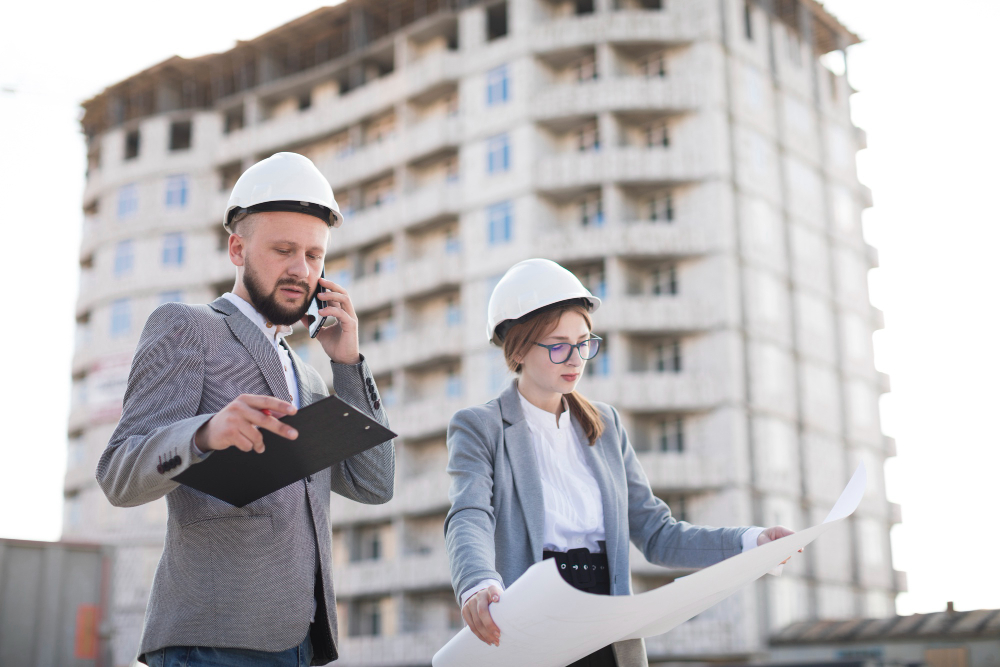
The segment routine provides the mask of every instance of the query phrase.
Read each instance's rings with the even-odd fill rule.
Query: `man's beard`
[[[244,268],[243,282],[249,294],[252,304],[257,310],[268,322],[278,325],[292,325],[302,319],[307,311],[314,294],[310,293],[308,283],[290,278],[281,279],[275,285],[273,290],[268,294],[261,283],[259,277],[251,267],[249,258],[246,258]],[[284,286],[292,286],[302,288],[308,296],[300,307],[290,308],[282,305],[277,301],[278,290]]]

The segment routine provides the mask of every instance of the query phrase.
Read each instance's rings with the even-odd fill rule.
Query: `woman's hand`
[[[499,587],[492,585],[477,592],[468,599],[462,609],[462,616],[466,623],[475,635],[485,643],[498,646],[500,638],[500,630],[494,622],[489,612],[489,604],[499,602],[501,591]]]
[[[773,526],[761,532],[757,539],[757,546],[794,534],[795,531],[782,526]],[[790,557],[782,561],[781,565],[787,563]],[[804,549],[799,549],[798,552],[802,553]]]

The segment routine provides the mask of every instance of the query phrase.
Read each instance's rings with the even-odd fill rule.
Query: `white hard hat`
[[[576,276],[564,267],[548,259],[534,258],[517,263],[508,270],[496,285],[489,300],[488,313],[488,341],[501,347],[508,327],[516,320],[528,314],[564,301],[580,300],[592,313],[601,306],[601,300],[591,294]]]
[[[253,165],[240,176],[233,189],[224,215],[223,224],[226,230],[231,232],[230,223],[235,213],[242,209],[249,209],[253,211],[289,211],[305,213],[322,219],[333,227],[340,227],[343,218],[329,182],[308,158],[297,153],[279,152]]]

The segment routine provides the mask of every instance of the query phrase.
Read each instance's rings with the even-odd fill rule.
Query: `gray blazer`
[[[499,397],[486,404],[463,409],[453,416],[447,433],[451,508],[444,522],[454,591],[458,597],[481,580],[493,577],[508,586],[543,557],[544,506],[541,479],[515,381]],[[673,518],[667,505],[654,495],[615,409],[605,403],[594,403],[605,419],[605,431],[593,447],[584,447],[585,457],[601,489],[612,595],[630,595],[629,542],[634,543],[651,563],[686,568],[703,568],[742,552],[741,537],[748,527],[715,528],[696,526]],[[647,662],[643,640],[633,640],[614,644],[619,667],[645,666]],[[578,423],[573,422],[583,443],[587,441]]]
[[[140,648],[140,656],[167,646],[189,645],[279,651],[294,647],[305,638],[317,599],[313,665],[337,659],[337,617],[331,573],[330,490],[363,503],[385,503],[393,495],[394,451],[390,441],[239,508],[171,480],[199,460],[192,458],[192,438],[200,426],[244,392],[290,399],[278,355],[259,329],[230,302],[221,297],[210,305],[165,304],[153,312],[145,324],[132,364],[121,419],[99,462],[95,476],[114,506],[136,506],[166,496],[168,513],[164,550],[153,579]],[[332,364],[335,393],[387,426],[367,363],[352,365]],[[320,375],[292,352],[302,407],[329,395]],[[160,474],[156,462],[177,456],[181,464]]]

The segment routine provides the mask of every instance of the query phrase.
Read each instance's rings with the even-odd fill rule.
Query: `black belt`
[[[593,553],[584,547],[563,552],[543,551],[543,559],[555,559],[560,574],[567,583],[577,589],[596,593],[609,594],[609,568],[607,555],[603,553]]]

